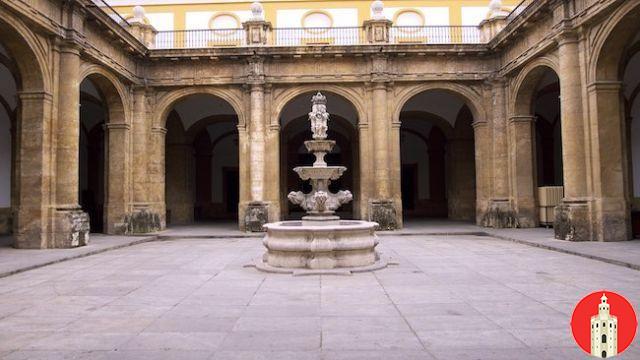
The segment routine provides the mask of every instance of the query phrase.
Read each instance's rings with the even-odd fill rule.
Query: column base
[[[270,204],[267,202],[256,201],[247,203],[244,213],[243,230],[247,232],[264,232],[263,226],[269,222],[269,210]]]
[[[520,222],[516,212],[513,209],[509,200],[507,199],[495,199],[490,201],[489,207],[483,216],[481,222],[481,226],[492,228],[520,228]]]
[[[557,206],[554,212],[555,216],[554,225],[554,231],[556,239],[571,241],[592,241],[592,235],[590,223],[589,208],[587,202],[579,201],[574,202],[564,202]]]
[[[124,224],[125,226],[124,230],[126,234],[141,234],[157,232],[163,229],[161,215],[152,211],[148,206],[142,205],[138,206],[134,206],[133,212],[125,216]]]
[[[369,221],[378,223],[376,230],[394,230],[398,229],[399,225],[397,219],[397,214],[396,209],[394,205],[393,200],[371,200],[369,203]]]
[[[66,208],[62,209],[57,209],[54,216],[54,226],[55,230],[53,237],[52,248],[72,248],[87,245],[89,241],[90,225],[89,215],[81,210],[80,208]]]

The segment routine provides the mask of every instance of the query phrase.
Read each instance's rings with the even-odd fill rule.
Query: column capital
[[[109,131],[114,130],[128,130],[131,128],[130,124],[124,123],[105,123],[103,128]]]
[[[619,81],[595,81],[587,85],[587,90],[590,92],[598,91],[609,92],[617,92],[622,89],[623,83]]]
[[[537,119],[537,117],[536,116],[528,115],[516,115],[509,117],[508,123],[535,123]]]
[[[40,100],[51,101],[53,100],[53,96],[51,93],[44,91],[18,91],[17,94],[18,98],[22,101],[27,101]]]
[[[151,128],[151,132],[156,134],[160,134],[165,135],[167,133],[167,129],[165,127],[161,127],[155,126]]]
[[[554,41],[556,42],[558,46],[563,46],[563,45],[576,43],[579,41],[580,37],[579,33],[576,31],[572,29],[563,29],[555,36]]]
[[[481,121],[474,121],[471,125],[474,129],[483,128],[488,126],[488,122],[485,120]]]

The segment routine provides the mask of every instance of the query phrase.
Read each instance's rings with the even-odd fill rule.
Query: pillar
[[[509,179],[510,174],[509,170],[509,147],[507,131],[507,119],[505,101],[505,85],[504,81],[495,79],[489,83],[489,89],[491,101],[489,106],[492,110],[491,132],[492,145],[486,144],[491,149],[492,165],[492,181],[493,188],[489,203],[481,222],[482,226],[496,228],[514,228],[519,227],[518,218],[510,198]]]
[[[264,121],[264,85],[255,83],[250,85],[250,149],[249,154],[250,166],[251,202],[247,205],[247,209],[245,213],[244,226],[246,231],[257,232],[263,231],[262,226],[269,221],[270,206],[265,200],[264,194],[265,182],[265,138],[264,134],[265,130]]]
[[[105,158],[106,162],[106,172],[105,177],[107,188],[105,199],[105,229],[108,234],[123,234],[128,233],[128,217],[130,213],[130,207],[131,201],[129,187],[130,182],[129,173],[130,168],[128,152],[130,148],[129,133],[130,129],[130,125],[126,123],[110,123],[105,124],[106,136],[105,142],[107,149]]]
[[[54,165],[50,156],[52,136],[51,112],[53,107],[53,99],[51,94],[43,92],[19,92],[20,105],[16,123],[15,138],[16,160],[14,164],[16,172],[15,193],[16,197],[12,199],[16,207],[13,229],[15,240],[14,246],[18,248],[33,249],[47,248],[56,246],[50,239],[52,229],[49,221],[52,214],[51,197],[53,190],[52,186]]]
[[[474,148],[474,144],[473,139],[456,137],[448,140],[447,156],[448,170],[449,175],[448,180],[448,218],[454,220],[460,220],[475,221],[476,188]]]
[[[390,178],[390,165],[391,165],[389,153],[390,149],[390,127],[391,123],[387,113],[387,84],[383,81],[377,81],[373,83],[372,96],[372,111],[373,117],[372,121],[373,139],[374,176],[376,199],[370,201],[369,210],[369,220],[379,223],[379,229],[388,230],[396,229],[398,225],[396,211],[393,200],[391,199]],[[381,60],[374,58],[374,62]]]
[[[534,166],[535,162],[534,150],[535,142],[535,117],[531,116],[513,116],[509,118],[508,129],[508,135],[510,140],[509,151],[512,182],[512,193],[514,208],[519,226],[524,228],[535,227],[538,225],[538,219],[535,193],[536,189],[535,170]]]
[[[402,167],[401,160],[401,148],[400,139],[401,121],[394,121],[391,125],[390,148],[390,158],[391,190],[391,198],[392,198],[396,213],[396,228],[401,229],[403,226],[402,209],[402,195],[401,172]]]
[[[582,98],[582,86],[581,81],[578,37],[575,33],[565,31],[558,36],[559,75],[561,99],[561,126],[563,157],[564,198],[562,202],[556,209],[554,225],[555,237],[559,239],[578,241],[584,241],[593,239],[590,217],[590,211],[587,199],[587,177],[585,157],[585,134]]]
[[[493,182],[492,170],[493,168],[492,149],[491,145],[492,139],[489,125],[487,121],[480,121],[476,120],[473,124],[474,134],[476,178],[476,224],[481,225],[489,212]]]
[[[133,209],[128,222],[128,233],[136,234],[154,232],[160,230],[160,214],[152,211],[149,201],[148,176],[148,161],[153,154],[150,152],[149,137],[151,127],[149,121],[146,92],[145,88],[136,88],[133,93],[134,99],[134,104],[132,124],[133,132],[133,139],[132,143],[133,155],[131,160],[133,168]]]
[[[60,48],[58,92],[58,119],[56,127],[57,146],[56,151],[56,210],[53,240],[53,247],[73,247],[86,245],[89,237],[89,216],[80,207],[78,199],[79,185],[79,145],[80,123],[79,113],[80,97],[80,80],[79,75],[80,65],[79,48],[74,45],[65,45]]]
[[[182,144],[170,143],[166,145],[166,167],[165,174],[166,189],[170,189],[169,193],[162,186],[162,191],[166,197],[165,201],[166,205],[167,222],[173,225],[179,225],[190,224],[194,222],[194,191],[191,186],[193,177],[191,172],[192,168],[193,148],[192,144]],[[211,182],[209,178],[208,184],[211,188]],[[212,157],[208,157],[210,163]],[[209,164],[209,174],[211,169]]]
[[[631,163],[626,160],[624,151],[631,147],[622,145],[627,143],[623,135],[626,129],[624,110],[621,100],[622,83],[615,81],[598,81],[588,86],[592,135],[591,140],[593,175],[593,240],[604,241],[623,241],[632,238],[630,220],[630,214],[633,185],[629,186],[626,181],[627,171],[633,171],[632,167],[626,168]]]
[[[156,126],[151,128],[150,141],[150,155],[148,165],[148,189],[150,208],[153,213],[158,214],[159,218],[159,228],[163,230],[166,226],[165,177],[165,141],[167,130],[166,128]]]

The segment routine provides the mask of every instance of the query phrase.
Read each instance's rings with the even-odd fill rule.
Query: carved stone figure
[[[327,138],[327,135],[329,115],[326,109],[326,105],[327,101],[325,95],[324,97],[319,91],[312,99],[312,111],[308,114],[311,125],[311,130],[313,134],[313,139],[318,140],[322,140]]]

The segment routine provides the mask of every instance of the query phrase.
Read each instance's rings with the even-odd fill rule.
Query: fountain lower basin
[[[327,273],[324,271],[343,273],[350,273],[375,270],[386,266],[385,262],[381,260],[375,249],[378,244],[378,239],[375,233],[377,223],[371,222],[351,220],[340,220],[336,225],[329,225],[310,226],[300,221],[287,221],[265,224],[266,235],[262,241],[267,250],[263,258],[255,264],[260,270],[284,273],[305,273],[300,269],[306,269],[308,273]]]

